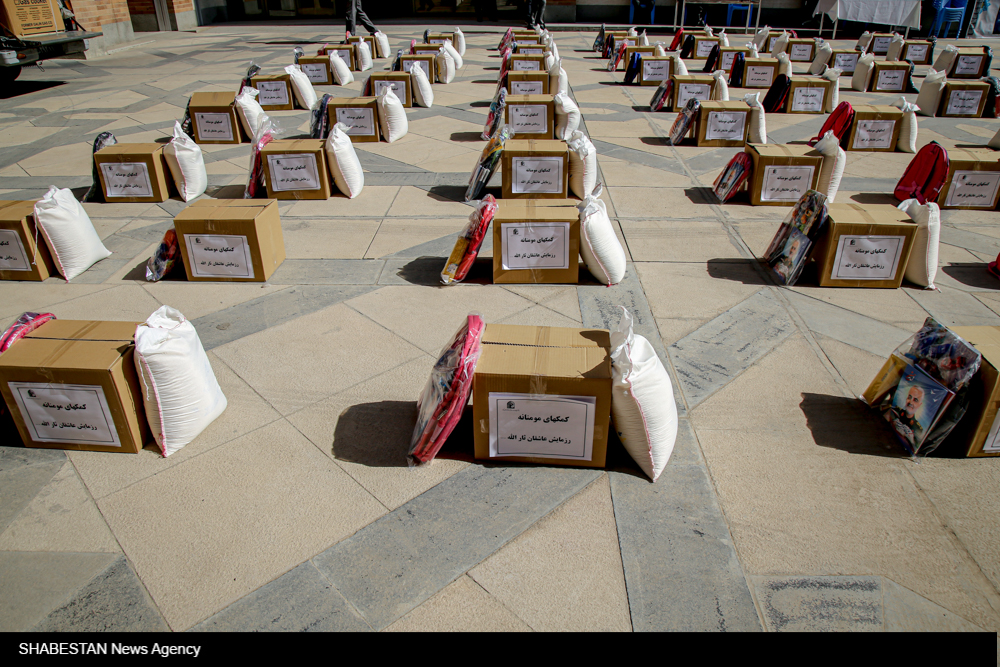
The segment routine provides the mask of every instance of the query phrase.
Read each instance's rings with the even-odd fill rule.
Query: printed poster
[[[101,163],[100,166],[103,173],[106,187],[105,191],[106,197],[153,197],[153,191],[146,163],[142,162],[126,163]]]
[[[559,269],[569,269],[570,222],[526,222],[524,223],[506,223],[502,225],[502,265],[505,270]]]
[[[230,114],[222,113],[195,112],[195,125],[199,141],[233,141],[234,139],[232,123]]]
[[[593,437],[596,407],[596,396],[539,395],[489,392],[490,457],[516,456],[521,457],[539,457],[591,461],[593,454]]]
[[[1000,172],[990,171],[973,171],[959,170],[954,172],[953,178],[949,186],[946,206],[970,206],[986,208],[993,208],[1000,182]]]
[[[799,166],[779,165],[769,165],[764,167],[764,175],[761,193],[760,201],[789,202],[796,203],[811,186],[816,166],[810,165]]]
[[[70,443],[89,445],[120,447],[121,443],[103,388],[99,385],[85,385],[15,382],[7,382],[19,408],[30,436],[36,442]]]
[[[268,164],[271,180],[271,189],[275,191],[318,190],[322,188],[315,154],[301,153],[292,154],[267,155]]]
[[[196,234],[184,234],[191,274],[197,277],[255,278],[251,252],[247,237],[240,235]]]
[[[563,170],[564,160],[560,157],[537,157],[533,158],[512,158],[512,192],[517,194],[532,193],[561,193],[563,189]]]
[[[841,235],[838,239],[837,249],[830,280],[871,280],[876,281],[891,280],[895,278],[900,257],[905,244],[905,236],[887,236],[875,235],[865,236]]]

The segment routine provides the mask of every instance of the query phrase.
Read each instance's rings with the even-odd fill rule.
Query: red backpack
[[[845,144],[848,140],[849,133],[855,117],[855,112],[851,104],[846,101],[842,101],[828,117],[817,136],[809,140],[808,145],[813,146],[819,142],[828,131],[833,131],[842,147],[846,148]]]
[[[676,51],[680,46],[684,37],[685,33],[682,27],[674,36],[669,48],[668,51]]]
[[[936,142],[932,141],[918,151],[907,167],[894,190],[894,195],[899,201],[914,198],[922,205],[928,202],[935,202],[946,180],[950,163],[946,150]]]

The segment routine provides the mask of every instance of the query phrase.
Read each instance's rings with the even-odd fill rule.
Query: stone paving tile
[[[0,522],[0,531],[5,531],[11,523],[64,466],[65,454],[60,451],[57,456],[32,456],[33,451],[3,446],[0,450]],[[44,452],[48,450],[38,450]]]
[[[883,630],[883,618],[881,582],[879,577],[752,577],[767,629],[774,632],[802,632],[831,631],[871,632]]]
[[[530,627],[486,592],[474,581],[466,575],[450,584],[424,603],[386,628],[386,632],[531,632]]]

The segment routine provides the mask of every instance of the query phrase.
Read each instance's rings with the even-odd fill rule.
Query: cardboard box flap
[[[136,328],[141,323],[124,321],[102,321],[68,320],[55,319],[48,322],[34,331],[26,335],[23,339],[74,340],[97,341],[114,341],[133,342]]]
[[[948,157],[950,162],[990,162],[997,163],[1000,159],[996,152],[985,147],[982,149],[967,149],[953,148],[948,151]]]
[[[11,200],[9,201],[0,201],[0,220],[7,221],[19,221],[24,218],[33,214],[34,201],[17,201]]]
[[[610,334],[608,330],[594,329],[579,329],[556,327],[539,327],[497,324],[487,324],[482,340],[482,344],[517,345],[539,347],[569,347],[604,349],[610,348]]]
[[[265,207],[233,207],[227,206],[211,207],[204,206],[185,209],[175,217],[175,221],[199,221],[222,220],[253,220],[263,211]]]
[[[0,367],[41,370],[46,369],[79,370],[110,369],[132,345],[132,341],[34,339],[25,337],[0,357]],[[109,343],[119,343],[112,347]]]
[[[848,224],[889,224],[893,225],[906,224],[915,224],[906,213],[891,205],[869,205],[863,206],[858,204],[836,203],[828,205],[829,218],[834,222]]]
[[[280,153],[285,151],[312,152],[325,150],[325,141],[321,139],[294,139],[290,140],[273,140],[261,149],[261,153]]]
[[[714,100],[701,101],[701,108],[709,110],[728,110],[726,109],[745,111],[750,109],[749,105],[745,102],[741,100],[737,101],[733,100],[728,101]]]
[[[193,93],[190,99],[190,107],[194,108],[201,107],[224,107],[233,104],[235,100],[236,94],[231,91],[219,91],[215,92],[199,92]]]
[[[822,157],[822,153],[804,144],[799,145],[795,144],[786,145],[784,144],[754,144],[748,143],[747,147],[753,150],[759,155],[763,157],[801,157],[805,156],[814,157]]]
[[[162,151],[166,144],[154,143],[119,143],[104,147],[95,154],[100,156],[115,155],[127,156],[140,155],[151,155],[156,153]]]
[[[208,207],[252,207],[260,209],[264,209],[271,204],[277,204],[278,200],[274,199],[200,199],[189,204],[186,210],[195,207],[201,208]]]
[[[526,376],[539,377],[533,381],[532,393],[546,393],[544,384],[545,378],[596,379],[611,379],[611,367],[610,358],[606,349],[578,347],[551,347],[523,346],[504,344],[492,344],[484,348],[475,372],[482,375]]]
[[[525,202],[524,205],[507,206],[499,209],[495,215],[494,221],[500,224],[507,222],[521,222],[527,220],[531,222],[577,222],[579,218],[578,208],[574,207],[555,205],[536,204],[534,200],[520,200]]]
[[[560,153],[565,153],[569,150],[566,142],[559,140],[533,139],[511,139],[504,144],[504,151],[515,152],[537,152]]]

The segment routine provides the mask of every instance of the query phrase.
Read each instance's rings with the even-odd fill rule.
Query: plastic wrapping
[[[499,166],[504,146],[507,140],[513,137],[514,133],[510,128],[505,126],[496,133],[489,141],[484,149],[480,159],[472,172],[465,196],[465,201],[480,200],[483,190]]]
[[[765,254],[765,263],[770,267],[781,283],[790,286],[796,283],[807,260],[813,245],[827,222],[828,214],[827,197],[818,191],[810,189],[805,192],[788,215],[771,242]]]
[[[251,153],[250,172],[244,194],[245,199],[266,197],[266,187],[262,160],[260,152],[265,146],[281,134],[281,130],[271,118],[264,114],[259,123],[251,144]]]
[[[482,200],[478,202],[465,227],[459,236],[441,275],[441,283],[447,285],[461,281],[466,277],[476,258],[498,208],[498,204],[492,195],[486,195]]]
[[[507,89],[503,87],[499,87],[493,100],[490,105],[485,126],[481,135],[481,139],[488,140],[495,135],[499,127],[503,124],[504,114],[506,103]]]
[[[92,171],[93,183],[81,200],[84,202],[104,202],[105,200],[98,169],[96,162],[92,160],[93,164]],[[101,132],[95,139],[93,145],[93,154],[106,147],[118,143],[114,135],[110,132]]]
[[[411,466],[425,465],[431,462],[460,420],[470,393],[476,364],[481,354],[481,341],[485,326],[482,316],[477,313],[471,313],[461,327],[442,350],[417,403],[418,415],[408,454],[408,460]]]
[[[293,47],[293,60],[294,64],[299,64],[299,59],[305,55],[304,49],[299,46]]]
[[[650,111],[662,111],[671,97],[673,85],[673,78],[663,80],[656,88],[650,102]]]
[[[596,52],[600,52],[604,42],[605,38],[606,29],[606,25],[602,23],[598,34],[594,41],[592,46],[592,50]]]
[[[679,113],[672,126],[669,135],[669,143],[672,145],[678,145],[685,138],[697,117],[701,107],[701,103],[697,98],[692,98],[687,101],[683,110]]]
[[[0,335],[0,355],[12,346],[14,343],[41,326],[51,320],[57,319],[55,315],[51,313],[45,313],[25,312],[17,318],[17,320]]]
[[[237,91],[238,95],[244,88],[252,88],[252,78],[262,70],[255,62],[251,61],[246,71],[246,76],[242,79]]]
[[[752,158],[745,152],[740,152],[733,157],[714,182],[713,191],[721,204],[733,197],[752,172]]]
[[[320,99],[311,114],[310,129],[310,139],[326,139],[330,130],[329,116],[327,112],[328,103],[332,96],[328,94],[324,94]]]
[[[623,59],[625,54],[626,48],[631,45],[631,41],[627,39],[623,39],[610,59],[607,68],[609,72],[617,71],[619,65]]]
[[[147,281],[154,282],[159,281],[171,272],[180,256],[179,245],[175,229],[171,228],[166,233],[154,252],[147,262],[145,274]]]
[[[502,51],[509,46],[513,39],[513,28],[508,28],[502,37],[497,47],[497,51]]]

